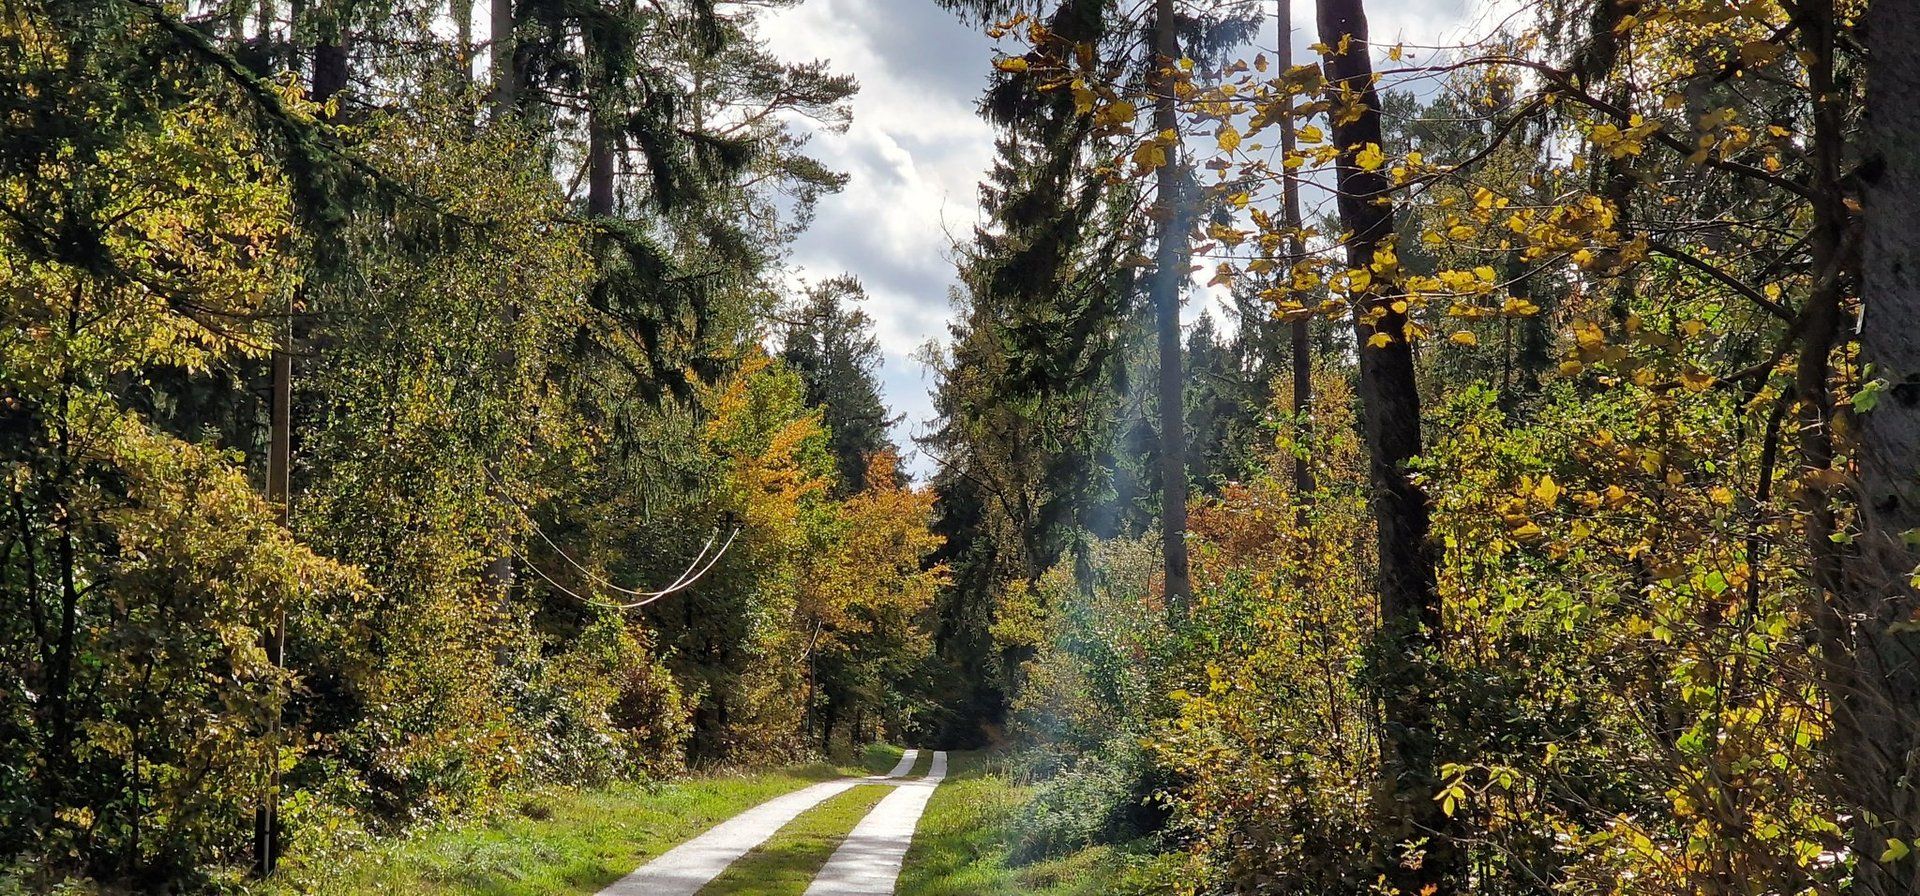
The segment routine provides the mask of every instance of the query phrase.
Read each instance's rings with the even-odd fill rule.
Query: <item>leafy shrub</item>
[[[1838,847],[1835,814],[1819,797],[1821,723],[1806,656],[1794,647],[1793,550],[1747,555],[1750,536],[1778,524],[1766,508],[1741,509],[1710,483],[1737,445],[1703,442],[1705,433],[1735,430],[1717,419],[1738,409],[1713,396],[1643,403],[1645,395],[1552,395],[1532,424],[1506,421],[1485,391],[1466,389],[1444,411],[1445,433],[1423,467],[1435,505],[1434,531],[1445,547],[1439,583],[1449,605],[1441,651],[1429,661],[1445,808],[1467,832],[1481,893],[1614,893],[1627,880],[1635,893],[1795,892],[1841,873],[1820,858]],[[1258,509],[1288,501],[1279,484],[1258,482],[1196,514],[1198,575],[1209,583],[1188,626],[1218,640],[1217,660],[1176,696],[1178,711],[1154,737],[1154,756],[1177,772],[1178,832],[1193,857],[1200,884],[1235,892],[1371,894],[1383,868],[1417,859],[1419,843],[1382,835],[1377,747],[1380,722],[1372,700],[1369,585],[1365,508],[1356,495],[1317,495],[1310,537]]]
[[[1137,737],[1118,735],[1068,768],[1056,770],[1036,786],[1030,801],[1013,823],[1010,857],[1018,864],[1067,855],[1090,846],[1131,842],[1158,829],[1165,816],[1155,807],[1159,780]]]

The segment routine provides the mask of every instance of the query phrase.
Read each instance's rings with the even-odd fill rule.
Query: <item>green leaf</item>
[[[1876,407],[1880,397],[1888,385],[1886,379],[1874,379],[1862,385],[1858,392],[1854,394],[1851,403],[1855,411],[1864,413],[1871,411]]]
[[[1878,858],[1881,863],[1897,862],[1909,854],[1911,848],[1903,841],[1896,838],[1889,838],[1885,849]]]

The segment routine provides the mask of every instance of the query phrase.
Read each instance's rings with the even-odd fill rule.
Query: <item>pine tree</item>
[[[844,275],[813,285],[785,329],[781,357],[805,382],[807,405],[820,409],[827,428],[838,474],[837,491],[844,496],[883,484],[866,482],[871,459],[881,452],[896,450],[887,432],[900,418],[888,416],[875,375],[882,359],[871,319],[859,305],[867,297],[858,279]]]

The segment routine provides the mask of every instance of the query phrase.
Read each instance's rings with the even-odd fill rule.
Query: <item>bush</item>
[[[1163,782],[1159,771],[1146,756],[1136,736],[1116,736],[1069,767],[1055,771],[1036,786],[1029,804],[1012,825],[1011,858],[1016,865],[1063,856],[1094,845],[1127,843],[1158,831],[1166,817],[1156,797]]]

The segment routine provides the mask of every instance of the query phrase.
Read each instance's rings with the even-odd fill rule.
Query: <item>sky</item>
[[[862,88],[853,101],[853,122],[844,134],[821,132],[813,136],[812,151],[822,162],[850,176],[846,189],[820,201],[814,225],[792,246],[792,278],[809,283],[847,272],[859,277],[870,295],[867,304],[884,357],[879,376],[887,405],[903,419],[894,427],[894,440],[907,454],[907,469],[923,482],[931,475],[931,461],[916,449],[911,438],[930,429],[932,375],[914,356],[929,340],[946,340],[952,311],[948,292],[956,282],[951,245],[969,238],[979,217],[977,187],[993,158],[993,132],[974,112],[991,70],[994,42],[930,0],[807,0],[767,17],[761,31],[774,53],[791,60],[829,59],[835,70],[855,75]],[[1484,29],[1488,16],[1480,0],[1369,0],[1368,8],[1375,44],[1444,45]],[[1307,60],[1312,18],[1311,0],[1295,0],[1295,59]],[[1187,319],[1221,297],[1195,290]],[[1270,25],[1260,42],[1271,47],[1276,33]]]

